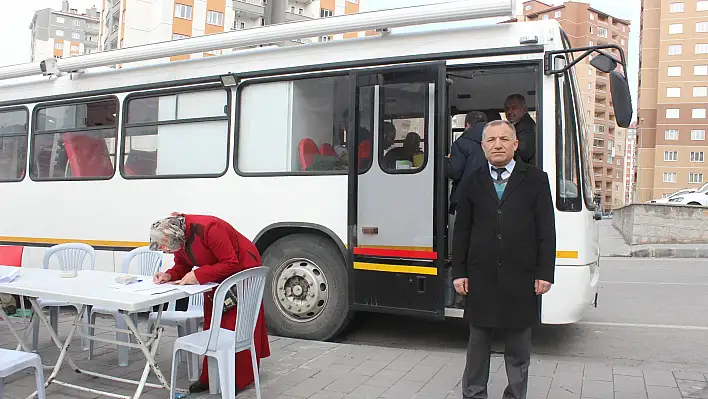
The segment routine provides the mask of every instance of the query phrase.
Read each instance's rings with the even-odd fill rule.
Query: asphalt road
[[[708,372],[708,262],[700,260],[677,259],[602,258],[598,308],[589,308],[584,320],[574,325],[552,326],[541,326],[533,332],[534,354],[577,357],[582,361],[641,367],[666,367]],[[387,315],[364,314],[357,318],[341,341],[351,343],[361,343],[394,347],[464,351],[466,346],[467,332],[465,323],[460,320],[450,320],[439,322]],[[494,350],[503,350],[503,345],[496,344]]]

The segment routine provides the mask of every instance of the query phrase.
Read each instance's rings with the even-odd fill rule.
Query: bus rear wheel
[[[274,334],[287,337],[324,341],[335,337],[348,323],[351,318],[351,313],[348,308],[348,292],[346,266],[341,252],[330,239],[316,235],[304,234],[294,234],[279,239],[266,249],[263,255],[263,264],[272,270],[267,280],[263,298],[266,318],[268,327]]]

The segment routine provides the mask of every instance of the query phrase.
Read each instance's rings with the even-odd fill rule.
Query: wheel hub
[[[273,297],[280,310],[284,315],[292,320],[301,322],[310,321],[315,318],[324,310],[328,297],[328,286],[326,278],[319,267],[314,262],[304,259],[296,259],[286,262],[277,269],[273,284]]]

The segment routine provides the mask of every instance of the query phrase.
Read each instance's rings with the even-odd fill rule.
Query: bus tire
[[[299,233],[286,236],[277,240],[263,252],[263,265],[270,268],[263,296],[263,303],[268,328],[274,335],[295,338],[324,341],[331,339],[344,329],[349,322],[352,314],[348,305],[348,282],[346,266],[341,252],[332,240],[323,236]]]

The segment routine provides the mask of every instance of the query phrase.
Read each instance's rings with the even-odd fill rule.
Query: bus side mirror
[[[632,119],[633,110],[632,108],[630,91],[627,79],[619,72],[613,69],[610,74],[611,95],[616,118],[617,125],[623,128],[629,127]]]
[[[609,73],[617,68],[617,63],[611,58],[603,54],[601,54],[594,57],[590,62],[591,65],[597,69],[605,73]]]

